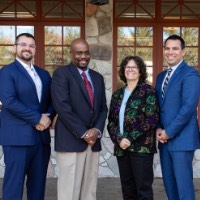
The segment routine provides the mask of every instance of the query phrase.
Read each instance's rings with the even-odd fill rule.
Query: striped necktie
[[[84,83],[86,87],[90,100],[90,102],[93,109],[94,101],[94,94],[91,83],[89,81],[87,78],[86,73],[85,75],[85,71],[84,73],[83,71],[81,75],[83,76]]]
[[[164,97],[166,88],[169,81],[171,72],[172,72],[172,68],[170,68],[166,71],[168,71],[167,74],[167,75],[164,81],[162,91],[162,100]]]

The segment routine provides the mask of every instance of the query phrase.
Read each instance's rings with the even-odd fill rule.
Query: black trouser
[[[154,177],[153,170],[153,160],[154,154],[126,152],[124,156],[120,157],[117,157],[118,164],[119,168],[120,176],[122,187],[123,199],[126,200],[153,200],[153,192],[152,185]]]

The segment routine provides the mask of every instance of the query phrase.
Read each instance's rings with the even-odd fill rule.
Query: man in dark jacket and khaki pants
[[[58,188],[58,200],[96,200],[96,191],[98,170],[99,152],[101,149],[100,139],[103,133],[107,112],[104,81],[102,76],[95,71],[88,68],[88,65],[90,60],[89,45],[84,39],[75,39],[71,45],[71,63],[64,67],[58,69],[54,72],[52,84],[52,93],[53,103],[58,114],[55,131],[55,149],[57,153],[57,158],[59,167]],[[84,81],[85,78],[87,83],[89,82],[90,88],[93,91],[88,92],[86,84]],[[83,71],[86,77],[82,75]]]

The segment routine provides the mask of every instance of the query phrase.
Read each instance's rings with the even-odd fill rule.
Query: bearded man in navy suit
[[[16,37],[16,44],[14,45],[14,49],[16,56],[16,60],[12,63],[4,67],[0,71],[0,100],[2,103],[0,133],[0,143],[3,147],[5,167],[5,171],[3,183],[3,200],[21,200],[23,195],[24,181],[26,175],[27,199],[30,200],[44,200],[46,176],[48,164],[50,156],[50,141],[49,126],[54,115],[54,111],[51,100],[50,90],[51,78],[48,72],[32,64],[33,59],[36,51],[35,39],[30,33],[22,33]]]
[[[193,174],[192,163],[195,149],[200,148],[200,137],[197,119],[197,105],[199,100],[200,90],[200,75],[198,71],[192,67],[188,66],[183,60],[185,53],[185,42],[179,35],[171,35],[164,41],[164,56],[168,65],[168,69],[160,73],[157,78],[156,85],[156,90],[160,106],[160,123],[157,132],[157,138],[159,142],[160,156],[164,185],[169,200],[195,200],[195,194],[193,180]]]
[[[70,51],[71,55],[71,63],[68,65],[57,69],[54,73],[52,81],[52,98],[55,109],[58,114],[55,130],[55,149],[57,153],[57,158],[59,167],[58,188],[58,200],[96,200],[96,191],[98,170],[99,152],[101,149],[100,139],[103,133],[105,121],[107,116],[107,107],[106,102],[104,81],[102,75],[95,71],[88,68],[88,66],[90,59],[89,45],[84,39],[77,39],[72,42]],[[87,91],[88,84],[84,83],[85,78],[90,84],[90,92]],[[85,77],[82,75],[84,71]],[[91,99],[91,93],[93,94]]]

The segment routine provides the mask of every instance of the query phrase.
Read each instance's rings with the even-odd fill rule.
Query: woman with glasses
[[[155,136],[156,127],[159,117],[159,108],[154,88],[146,82],[147,77],[146,66],[142,58],[135,56],[128,56],[120,63],[119,77],[125,84],[124,86],[113,93],[111,101],[107,128],[112,141],[114,144],[114,155],[116,156],[119,168],[123,197],[124,200],[153,200],[153,194],[152,185],[154,176],[153,173],[153,161],[154,153],[156,153],[156,134]]]

